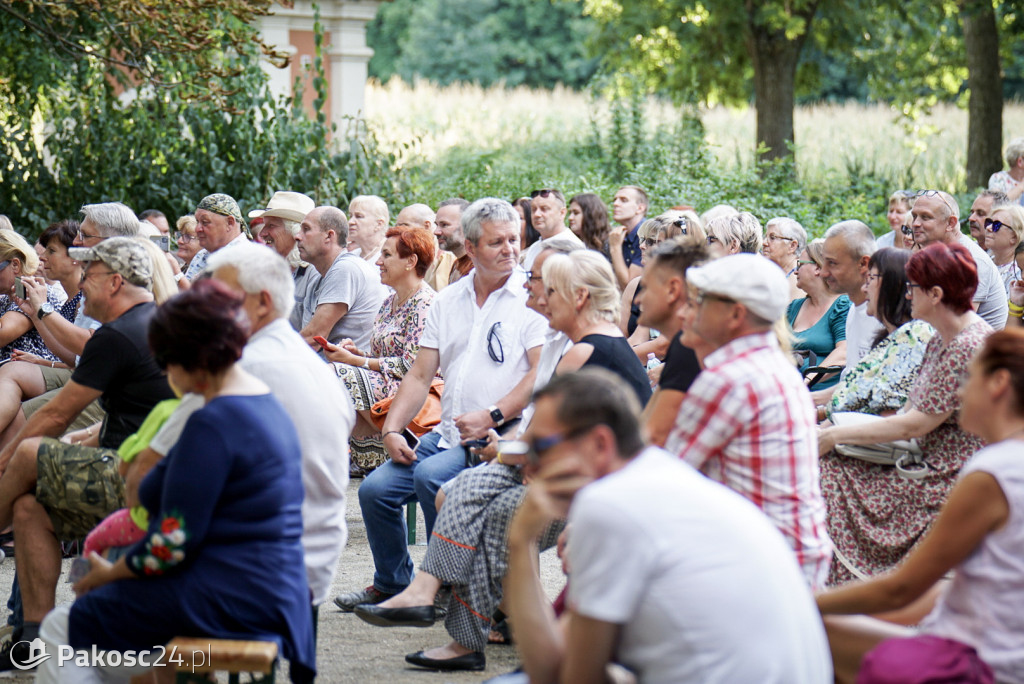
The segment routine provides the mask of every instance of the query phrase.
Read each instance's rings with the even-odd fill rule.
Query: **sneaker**
[[[20,639],[20,633],[16,633],[0,647],[0,672],[33,671],[41,660],[34,651],[32,643]],[[38,644],[42,644],[41,639]]]
[[[351,592],[340,595],[334,599],[334,604],[344,612],[352,612],[357,605],[366,604],[377,604],[387,600],[396,594],[381,592],[371,585],[360,591]]]

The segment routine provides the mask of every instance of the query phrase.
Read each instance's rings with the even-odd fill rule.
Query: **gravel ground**
[[[320,609],[318,649],[318,681],[328,683],[356,683],[371,682],[441,684],[451,682],[477,682],[512,670],[519,664],[514,647],[492,645],[487,648],[487,670],[482,673],[437,673],[409,666],[404,661],[404,654],[445,644],[450,640],[441,622],[430,628],[380,628],[369,625],[352,614],[341,613],[329,599]],[[364,587],[372,582],[373,563],[355,493],[361,480],[355,480],[349,485],[347,518],[349,527],[349,542],[342,555],[331,596]],[[552,599],[565,585],[559,562],[552,550],[541,555],[542,580]],[[14,571],[14,559],[7,559],[0,567],[0,591],[4,598],[8,595]],[[410,549],[417,567],[426,550],[422,515],[418,515],[418,544]],[[58,604],[73,601],[73,594],[62,578],[57,595]],[[278,681],[287,682],[285,668],[278,667]],[[14,681],[30,681],[29,676],[13,676]],[[65,564],[65,575],[70,563],[69,559]]]

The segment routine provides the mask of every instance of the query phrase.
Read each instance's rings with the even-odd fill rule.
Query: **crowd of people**
[[[8,604],[11,639],[0,652],[0,671],[27,662],[37,638],[49,649],[144,650],[184,635],[275,640],[296,683],[316,677],[316,627],[347,539],[345,490],[353,476],[375,570],[371,583],[334,597],[330,605],[380,627],[444,625],[451,642],[405,656],[409,665],[436,670],[485,670],[488,644],[516,644],[523,670],[496,679],[505,682],[643,681],[879,682],[896,667],[943,673],[953,682],[1024,682],[1024,654],[1014,601],[1024,593],[1017,449],[1024,438],[1024,210],[1006,189],[982,192],[964,222],[956,199],[942,190],[898,191],[888,199],[889,232],[879,237],[856,218],[810,232],[792,217],[760,217],[728,207],[675,207],[655,216],[641,186],[618,189],[609,208],[597,195],[542,188],[512,202],[495,198],[408,205],[394,215],[380,196],[356,196],[344,210],[283,190],[246,217],[227,193],[210,194],[174,224],[154,209],[137,215],[121,203],[85,204],[80,221],[65,219],[44,229],[35,247],[0,218],[0,242],[0,532],[18,567]],[[128,681],[144,667],[41,664],[40,681]],[[541,586],[536,553],[557,546],[568,579],[554,604]],[[84,539],[72,605],[54,606],[62,555]],[[421,509],[429,542],[418,571],[409,555],[406,507]]]

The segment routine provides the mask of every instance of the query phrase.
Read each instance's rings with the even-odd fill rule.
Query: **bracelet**
[[[55,368],[55,361],[51,360],[51,369]]]
[[[1024,311],[1016,312],[1011,310],[1009,313],[1010,318],[1011,317],[1020,318],[1024,318]]]
[[[1008,302],[1008,307],[1011,312],[1024,312],[1024,305],[1020,305],[1014,304],[1012,301]]]
[[[363,367],[369,369],[370,367],[370,358],[368,357],[364,357],[364,360]]]
[[[391,434],[397,434],[401,436],[403,433],[399,431],[390,431],[383,433],[382,438],[382,439]]]
[[[87,427],[86,430],[88,437],[91,437],[93,434],[91,425],[90,427]]]
[[[174,278],[175,282],[180,282],[185,276],[186,275],[182,272],[178,272],[178,273],[174,275]]]
[[[497,463],[500,464],[504,465],[503,461],[502,460],[502,454],[499,452],[496,459]]]

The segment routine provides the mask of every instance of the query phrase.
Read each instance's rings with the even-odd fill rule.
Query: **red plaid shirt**
[[[745,496],[764,511],[790,543],[810,585],[815,589],[824,588],[832,553],[825,523],[826,508],[820,491],[815,414],[810,395],[792,363],[782,353],[773,333],[759,333],[737,338],[706,357],[705,367],[688,390],[666,448],[708,476]]]

